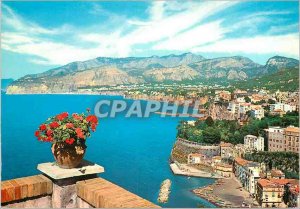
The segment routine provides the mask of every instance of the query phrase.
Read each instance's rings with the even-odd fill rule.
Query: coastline
[[[195,195],[204,199],[208,201],[218,207],[224,207],[222,208],[229,207],[239,208],[246,207],[244,208],[255,207],[259,207],[259,206],[256,201],[251,198],[250,198],[249,194],[241,185],[236,179],[234,176],[233,178],[223,179],[219,179],[215,182],[212,184],[206,185],[206,186],[191,190]]]

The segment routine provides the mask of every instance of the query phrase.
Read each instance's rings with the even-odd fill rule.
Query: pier
[[[163,203],[164,203],[168,202],[170,191],[171,193],[170,189],[171,185],[171,180],[167,179],[163,181],[161,185],[160,191],[159,193],[158,202]]]

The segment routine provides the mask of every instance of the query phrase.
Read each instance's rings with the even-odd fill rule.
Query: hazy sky
[[[27,74],[37,73],[75,61],[81,61],[101,56],[116,57],[162,55],[190,52],[202,55],[207,58],[238,55],[246,56],[259,63],[264,64],[270,56],[279,55],[298,58],[299,54],[298,22],[299,17],[298,6],[298,1],[292,2],[279,2],[197,1],[181,1],[127,2],[118,2],[6,2],[2,3],[2,78],[18,78]]]

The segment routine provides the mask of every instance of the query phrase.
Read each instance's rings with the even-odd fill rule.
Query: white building
[[[239,115],[240,104],[235,102],[230,102],[227,109],[228,109],[228,112],[229,110],[232,114],[236,115]]]
[[[260,180],[260,175],[259,175],[261,170],[260,168],[260,164],[256,162],[249,162],[245,167],[246,172],[246,176],[245,187],[248,192],[253,195],[256,194],[256,184],[258,180],[259,178]]]
[[[188,164],[198,164],[203,162],[206,158],[206,156],[202,154],[198,153],[190,153],[188,156],[188,160],[187,158]]]
[[[249,103],[240,103],[239,110],[240,114],[246,114],[248,110],[249,112],[251,105],[250,103]]]
[[[270,111],[279,110],[281,110],[285,112],[292,112],[295,107],[290,106],[292,105],[281,103],[277,103],[275,104],[270,104]]]
[[[244,138],[244,142],[245,148],[251,151],[264,151],[264,138],[259,136],[260,137],[257,137],[253,135],[246,135]]]
[[[260,120],[260,119],[264,118],[264,110],[261,105],[252,105],[251,108],[251,115],[256,118]]]

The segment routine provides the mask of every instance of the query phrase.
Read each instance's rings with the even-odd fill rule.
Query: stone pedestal
[[[52,205],[53,208],[75,208],[78,206],[77,201],[76,182],[93,178],[97,178],[97,174],[104,172],[104,168],[101,166],[94,163],[88,162],[90,161],[83,160],[81,164],[76,168],[68,169],[64,169],[57,166],[56,163],[43,163],[38,165],[37,169],[52,180],[53,182]]]

